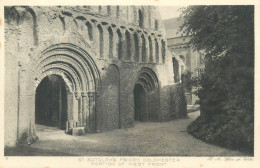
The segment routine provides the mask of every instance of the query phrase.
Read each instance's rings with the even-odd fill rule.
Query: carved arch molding
[[[97,129],[97,118],[96,101],[98,96],[100,95],[101,89],[100,75],[97,67],[94,61],[90,55],[84,50],[72,44],[66,43],[62,43],[53,45],[42,51],[40,55],[36,55],[32,56],[31,60],[32,60],[30,69],[31,75],[29,75],[30,82],[29,83],[33,85],[32,90],[35,93],[37,87],[43,79],[47,76],[52,75],[56,75],[61,77],[64,81],[66,85],[67,91],[67,97],[68,101],[67,108],[67,121],[66,131],[69,131],[70,128],[77,127],[85,127],[89,131],[94,133]]]
[[[158,79],[156,74],[152,69],[144,67],[145,68],[142,68],[140,72],[137,80],[135,84],[134,92],[135,106],[135,115],[139,115],[143,117],[135,117],[135,119],[138,118],[142,118],[136,120],[147,121],[147,120],[154,121],[159,120],[160,103],[159,102],[159,84]],[[140,100],[138,99],[143,99],[141,104],[140,104],[135,100]],[[143,94],[137,93],[141,91],[140,90],[143,90]],[[140,89],[140,85],[142,89],[138,90],[138,86]],[[136,114],[138,113],[143,113],[141,114]]]

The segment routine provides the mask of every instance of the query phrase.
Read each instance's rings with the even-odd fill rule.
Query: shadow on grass
[[[52,150],[40,149],[34,148],[30,146],[26,145],[19,145],[15,147],[6,147],[4,150],[4,155],[7,156],[77,156],[72,154],[60,152]]]

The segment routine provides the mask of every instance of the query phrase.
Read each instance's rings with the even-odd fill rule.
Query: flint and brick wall
[[[163,27],[156,7],[132,6],[84,6],[82,7],[5,7],[5,124],[5,146],[12,146],[23,136],[29,136],[31,127],[35,122],[35,96],[36,88],[44,77],[53,74],[61,76],[65,82],[68,92],[68,117],[86,126],[90,130],[97,132],[113,129],[131,127],[134,121],[134,86],[138,81],[146,87],[152,87],[149,103],[156,111],[157,121],[165,121],[175,113],[180,113],[171,106],[171,88],[174,88],[172,58],[167,49]],[[145,82],[141,79],[148,80]]]

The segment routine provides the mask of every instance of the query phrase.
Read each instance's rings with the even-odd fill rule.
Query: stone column
[[[153,39],[150,35],[148,39],[148,43],[149,57],[148,62],[151,63],[155,62],[154,61],[154,52],[153,54],[154,50],[154,46]]]
[[[150,56],[150,52],[149,47],[150,49],[149,45],[149,41],[147,37],[148,36],[143,36],[145,37],[145,41],[146,45],[145,46],[146,52],[145,53],[146,63],[149,63],[150,62],[149,58]]]
[[[158,63],[159,63],[159,46],[158,41],[155,37],[154,45],[155,43],[155,62]]]
[[[95,119],[95,132],[99,133],[100,132],[102,131],[102,99],[101,92],[97,91],[94,92],[95,96],[94,99]],[[99,90],[98,88],[97,90]]]
[[[116,18],[116,6],[112,5],[110,6],[111,10],[111,15],[109,15],[115,18]]]
[[[98,23],[94,20],[93,19],[91,23],[92,29],[92,33],[93,41],[94,45],[99,45],[99,38],[96,37],[100,37],[98,35],[99,31],[96,23]],[[99,47],[96,48],[97,53],[99,53]]]
[[[64,16],[65,28],[65,30],[66,28],[65,33],[68,32],[74,32],[72,31],[77,29],[74,20],[73,22],[73,18],[68,16]]]
[[[69,92],[67,94],[67,105],[68,103],[67,108],[67,117],[68,121],[73,120],[73,97],[74,97],[73,93]]]
[[[133,6],[133,10],[134,18],[133,23],[136,25],[138,25],[138,9],[136,9],[136,6]]]
[[[109,59],[109,45],[110,47],[109,42],[109,36],[107,23],[104,24],[106,25],[102,25],[103,33],[103,57],[101,58],[108,59]]]
[[[88,96],[87,92],[81,92],[82,98],[82,122],[81,123],[84,128],[85,126],[86,128],[87,124],[86,118],[88,113],[88,110],[87,103],[88,105],[87,100],[88,102],[87,97]]]
[[[131,31],[125,30],[124,33],[125,37],[124,42],[124,47],[123,47],[125,51],[124,53],[123,60],[132,62],[132,57],[134,49],[133,42],[133,33],[132,35]],[[127,33],[128,35],[130,37],[127,37]]]
[[[117,43],[118,41],[117,34],[116,30],[112,27],[111,27],[113,34],[113,43],[112,54],[111,58],[115,60],[116,58],[116,61],[118,57],[117,54]]]
[[[31,93],[28,97],[29,101],[30,99],[30,104],[29,102],[27,103],[33,106],[30,106],[31,112],[31,116],[30,114],[31,118],[31,123],[34,124],[35,124],[35,96],[36,96],[35,92],[33,93]]]
[[[32,101],[32,96],[29,96],[28,90],[28,88],[30,92],[31,88],[27,85],[29,85],[27,81],[29,80],[28,74],[28,70],[27,72],[23,67],[19,70],[18,81],[18,105],[17,124],[17,138],[18,142],[26,142],[26,138],[29,136],[28,133],[30,129],[30,126],[32,115],[35,111],[34,105],[35,107],[35,102]]]
[[[31,93],[29,92],[27,96],[27,99],[28,107],[31,107],[28,110],[30,109],[30,121],[28,121],[29,125],[27,141],[27,144],[30,144],[34,142],[39,139],[36,133],[35,120],[35,92],[31,92]]]
[[[77,115],[78,113],[78,121],[77,119],[78,123],[77,126],[82,126],[82,117],[81,119],[82,115],[82,104],[81,99],[82,101],[81,97],[81,93],[75,92],[75,97],[77,101],[75,102],[77,102],[78,110]]]
[[[134,34],[130,32],[130,43],[131,45],[130,52],[131,50],[130,54],[131,52],[130,59],[131,62],[135,62],[135,47],[134,38]]]
[[[126,44],[125,30],[123,29],[121,29],[122,37],[120,42],[122,47],[121,48],[121,54],[120,56],[120,52],[118,56],[119,56],[119,60],[125,60],[125,59],[127,52],[127,48],[125,44]]]
[[[156,63],[156,52],[155,39],[153,38],[151,38],[152,46],[152,63]]]
[[[89,102],[89,123],[88,121],[89,125],[89,131],[94,132],[95,132],[96,128],[96,121],[95,106],[95,92],[88,92]]]
[[[28,82],[30,79],[30,72],[25,70],[26,69],[21,69],[20,73],[19,74],[19,79],[18,88],[19,86],[18,92],[19,96],[18,98],[19,104],[17,118],[18,116],[17,125],[17,134],[18,142],[30,144],[36,140],[38,139],[35,129],[35,90],[33,90],[37,88],[32,87],[30,82]]]
[[[76,96],[76,93],[72,94],[74,95],[73,98],[73,119],[76,123],[78,120],[78,100]]]
[[[166,59],[165,61],[166,57],[166,53],[167,55],[166,50],[166,43],[163,39],[161,42],[161,48],[162,46],[161,50],[162,58],[162,63],[165,63]]]
[[[148,11],[146,9],[146,8],[142,10],[143,18],[143,28],[148,28]]]
[[[99,12],[99,6],[89,6],[90,10],[97,13]]]
[[[162,51],[161,53],[162,49],[161,41],[159,38],[157,42],[158,42],[158,53],[159,59],[159,63],[160,63],[164,62],[162,60]]]
[[[142,42],[142,38],[140,33],[138,36],[138,44],[139,52],[138,50],[139,54],[139,60],[135,60],[140,63],[142,62],[142,44],[143,46]]]
[[[61,120],[61,118],[63,109],[61,108],[63,108],[62,103],[62,95],[61,82],[59,82],[59,93],[58,97],[59,109],[58,107],[59,111],[59,121],[58,119],[59,123],[59,124],[60,129],[62,124],[61,123],[62,118]]]

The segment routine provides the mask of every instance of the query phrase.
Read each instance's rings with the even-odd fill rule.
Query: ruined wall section
[[[7,17],[5,20],[5,36],[6,34],[5,43],[5,61],[4,65],[7,70],[5,70],[5,92],[4,90],[5,101],[4,108],[5,106],[5,111],[8,111],[8,116],[6,113],[4,116],[4,127],[5,135],[4,133],[5,144],[9,146],[11,146],[15,145],[16,141],[17,125],[17,109],[19,108],[18,103],[19,99],[18,97],[19,89],[18,85],[19,81],[19,58],[18,60],[19,54],[19,45],[16,39],[19,33],[18,24],[19,15],[16,10],[10,10],[9,12],[5,11],[6,13],[5,14],[13,17]],[[11,59],[6,59],[6,58],[10,58]]]
[[[5,138],[5,142],[14,144],[17,136],[21,137],[23,133],[27,132],[31,124],[27,122],[34,122],[34,110],[30,104],[36,103],[32,95],[34,95],[32,87],[37,87],[32,81],[33,74],[41,73],[33,69],[31,63],[37,59],[45,49],[56,44],[69,43],[78,47],[91,53],[91,58],[96,65],[101,78],[102,88],[104,92],[99,93],[96,99],[97,123],[97,130],[101,130],[129,127],[133,126],[134,118],[134,99],[133,90],[139,74],[143,67],[149,68],[156,74],[159,84],[158,96],[160,100],[158,106],[158,117],[160,121],[167,120],[167,116],[171,115],[174,111],[170,101],[171,95],[170,91],[174,84],[173,77],[173,69],[171,61],[171,56],[167,48],[163,27],[156,7],[130,6],[85,6],[83,7],[6,7],[5,11],[14,12],[15,14],[6,14],[5,33],[5,51],[6,68],[5,95],[5,122]],[[108,79],[109,73],[113,73],[112,77],[119,82]],[[19,126],[19,132],[16,131],[17,123]],[[77,92],[77,96],[80,96],[80,92]],[[24,111],[18,115],[19,111]],[[111,71],[111,65],[114,66]],[[115,93],[118,92],[118,98]],[[19,99],[27,101],[19,101]]]
[[[123,25],[130,24],[136,26],[140,26],[139,23],[139,18],[142,18],[143,25],[142,27],[143,29],[152,30],[164,31],[164,28],[161,20],[159,11],[158,11],[157,7],[153,6],[82,6],[84,7],[79,6],[77,7],[60,7],[65,9],[66,10],[72,10],[78,13],[79,11],[84,14],[91,15],[93,15],[104,18],[107,20],[112,20],[115,24],[120,21]],[[142,17],[139,16],[140,12],[142,15]]]

